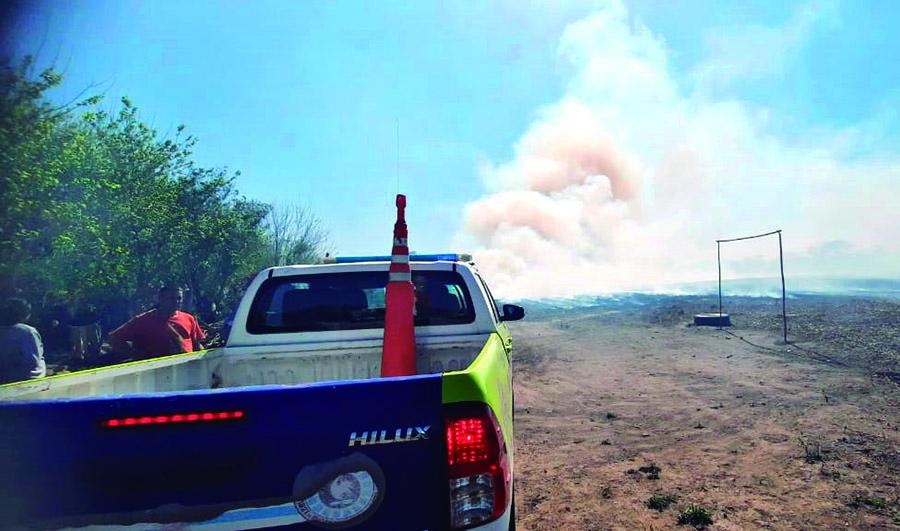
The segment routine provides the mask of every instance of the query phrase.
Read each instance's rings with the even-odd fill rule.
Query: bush
[[[651,480],[657,480],[661,477],[659,475],[661,468],[655,464],[652,463],[648,466],[643,466],[638,469],[639,472],[646,474],[646,477]]]
[[[671,505],[677,501],[676,497],[672,495],[654,494],[645,502],[646,506],[651,509],[661,512],[665,510]]]
[[[702,528],[713,523],[712,513],[708,510],[698,505],[691,504],[680,512],[678,518],[678,525],[690,525],[698,528]]]
[[[850,506],[857,508],[861,508],[865,507],[881,511],[885,510],[888,506],[888,502],[884,499],[880,497],[866,493],[862,494],[859,494],[851,501]]]

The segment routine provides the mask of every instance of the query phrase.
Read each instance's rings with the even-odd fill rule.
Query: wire
[[[824,355],[816,351],[802,347],[793,342],[788,342],[785,346],[790,346],[811,355],[812,358],[819,361],[843,367],[850,367],[850,365]],[[785,350],[763,346],[752,342],[728,330],[721,330],[743,342],[760,349],[781,354],[787,354]]]

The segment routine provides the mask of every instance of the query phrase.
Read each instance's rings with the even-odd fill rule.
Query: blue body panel
[[[440,529],[446,525],[446,459],[443,451],[441,409],[441,375],[408,377],[292,386],[268,386],[191,392],[0,404],[0,524],[70,525],[200,521],[216,518],[233,509],[275,506],[296,501],[298,483],[328,481],[347,459],[363,459],[383,473],[383,502],[360,526],[366,529]],[[139,416],[243,410],[245,417],[233,420],[111,428],[101,426],[104,419]],[[388,430],[387,441],[398,430],[427,426],[428,437],[400,442],[349,446],[351,432]]]

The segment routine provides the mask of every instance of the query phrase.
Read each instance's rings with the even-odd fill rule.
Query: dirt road
[[[752,343],[714,329],[626,322],[613,313],[593,312],[519,324],[515,327],[517,512],[520,529],[678,529],[679,513],[693,503],[707,510],[714,521],[710,529],[900,529],[900,393],[895,383],[872,379],[863,373],[808,360],[795,348],[774,345],[776,337],[764,333],[734,332]],[[676,501],[660,512],[645,504],[653,494],[673,496]]]

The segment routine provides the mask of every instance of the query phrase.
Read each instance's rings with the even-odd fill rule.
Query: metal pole
[[[718,273],[718,291],[720,327],[721,327],[722,307],[722,286],[721,263],[721,243],[717,241],[717,251]]]
[[[783,256],[782,235],[779,229],[778,234],[779,248],[781,273],[782,291],[783,326],[783,334],[785,345],[788,341],[787,336],[786,303],[786,295],[785,280],[783,262]]]

